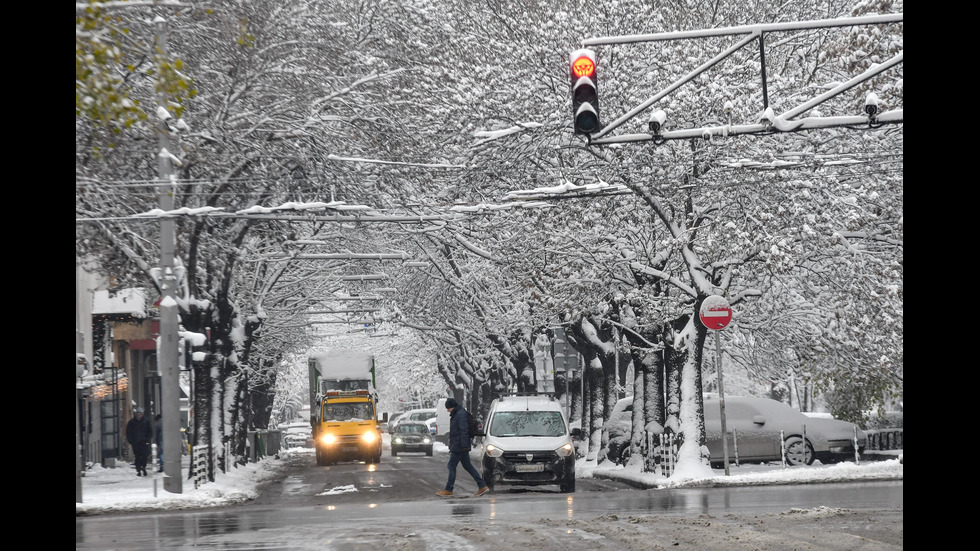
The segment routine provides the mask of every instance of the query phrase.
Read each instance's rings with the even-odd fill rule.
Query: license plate
[[[531,464],[516,464],[516,472],[543,472],[544,468],[543,464],[537,463]]]
[[[354,446],[351,446],[347,447],[343,447],[342,450],[344,452],[356,452],[358,451],[358,447]]]

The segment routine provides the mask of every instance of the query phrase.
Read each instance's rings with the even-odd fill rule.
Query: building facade
[[[150,419],[162,411],[162,390],[158,363],[157,344],[160,330],[159,311],[149,289],[107,289],[106,282],[77,266],[76,291],[76,398],[79,452],[83,469],[96,464],[111,465],[118,461],[130,462],[135,458],[125,438],[125,428],[137,407],[142,407]],[[189,388],[181,384],[181,426],[186,428],[189,414]]]

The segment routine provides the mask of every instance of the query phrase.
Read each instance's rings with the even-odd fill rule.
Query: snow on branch
[[[332,201],[328,203],[320,202],[294,202],[290,201],[274,207],[264,207],[259,205],[255,205],[243,210],[236,211],[236,214],[267,214],[279,211],[301,211],[322,210],[329,209],[339,211],[373,211],[373,208],[365,205],[348,205],[343,201]]]
[[[520,132],[524,130],[542,127],[543,125],[539,123],[528,122],[526,123],[522,123],[505,129],[493,131],[478,131],[474,133],[474,137],[483,139],[477,141],[476,145],[481,145],[490,141]]]
[[[567,181],[556,186],[546,187],[541,187],[530,190],[518,190],[507,193],[504,198],[507,199],[514,199],[527,198],[544,195],[559,195],[574,192],[593,192],[624,191],[628,189],[624,184],[610,184],[605,182],[601,182],[590,184],[578,185]]]
[[[152,209],[146,212],[133,215],[134,218],[154,218],[161,217],[184,216],[206,215],[218,211],[224,210],[224,207],[203,207],[195,208],[184,207],[167,211],[160,209]]]
[[[637,262],[631,262],[629,268],[637,272],[663,280],[680,289],[692,297],[697,297],[698,294],[696,290],[682,281],[661,270],[650,267]]]
[[[460,235],[453,232],[453,237],[468,250],[481,257],[498,263],[500,260],[495,257],[489,252],[482,249],[473,244]]]

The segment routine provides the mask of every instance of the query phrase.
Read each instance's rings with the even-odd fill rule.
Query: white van
[[[582,430],[575,428],[570,430],[561,403],[549,395],[516,395],[498,398],[492,402],[484,428],[485,432],[482,445],[483,477],[492,493],[498,484],[525,485],[558,485],[561,492],[575,492],[575,452],[572,437],[580,436]]]
[[[450,414],[445,407],[446,398],[440,398],[436,404],[436,431],[435,436],[436,440],[448,446],[450,426]]]
[[[430,408],[421,408],[419,409],[413,409],[403,413],[399,416],[393,424],[389,424],[389,432],[394,432],[394,429],[399,423],[409,421],[422,422],[429,426],[431,434],[435,435],[433,427],[437,414],[436,409]]]

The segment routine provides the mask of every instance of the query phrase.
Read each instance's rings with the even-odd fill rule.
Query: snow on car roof
[[[561,411],[561,404],[549,396],[545,395],[523,395],[519,396],[502,396],[496,400],[496,411],[548,410]]]

